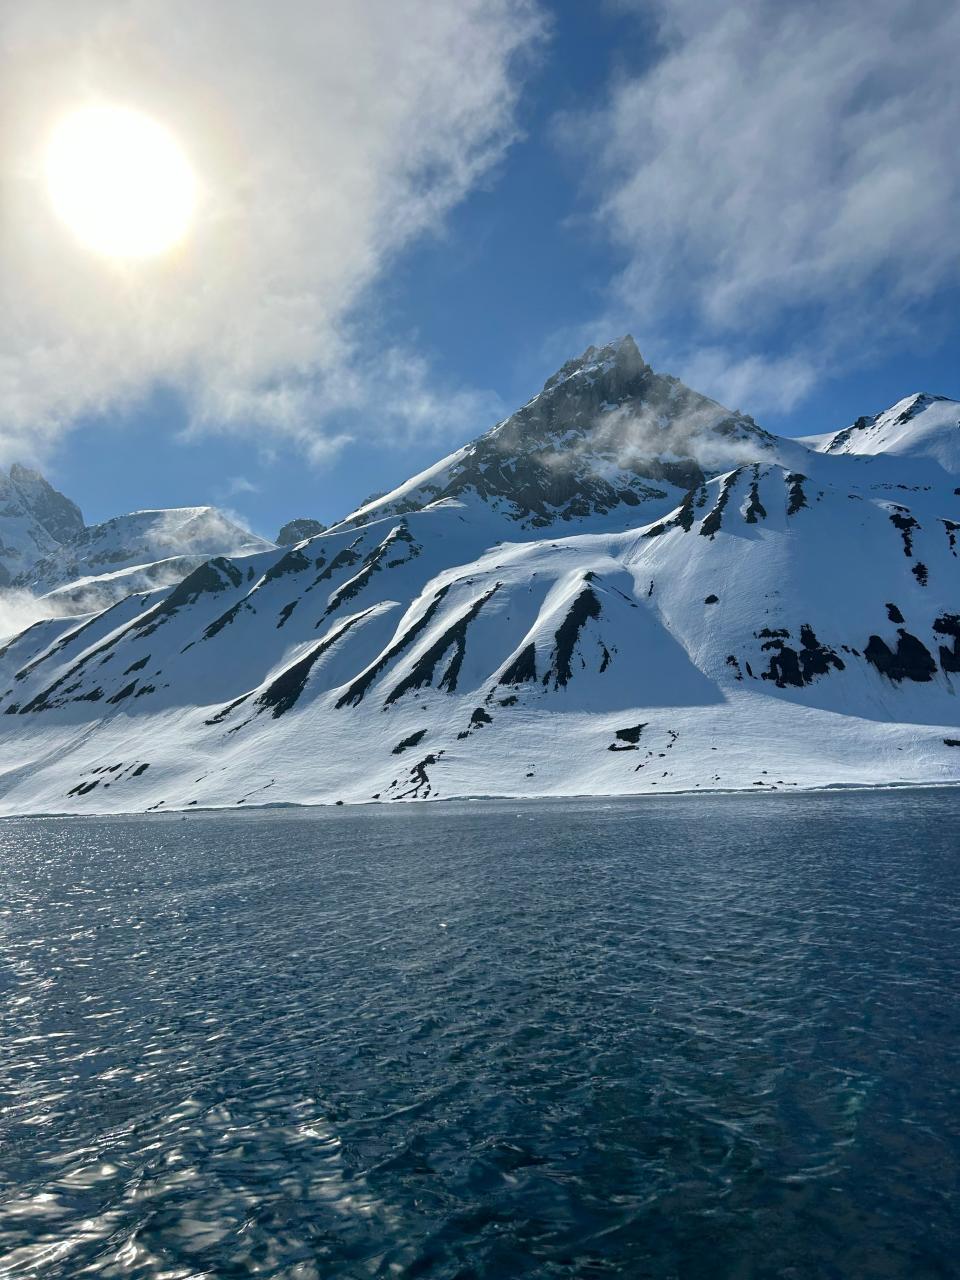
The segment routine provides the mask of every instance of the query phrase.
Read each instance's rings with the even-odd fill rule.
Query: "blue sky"
[[[346,193],[328,264],[304,285],[312,337],[326,351],[326,364],[282,345],[252,375],[204,333],[192,332],[168,367],[150,356],[181,321],[179,298],[165,283],[150,316],[171,316],[95,384],[77,378],[72,405],[34,399],[45,428],[32,432],[25,391],[22,429],[6,445],[7,457],[34,452],[46,472],[96,520],[134,508],[217,503],[268,537],[293,515],[333,520],[373,491],[389,488],[527,400],[558,365],[587,346],[631,331],[650,362],[787,435],[834,429],[920,388],[960,398],[960,294],[953,225],[960,179],[950,123],[955,103],[956,5],[920,2],[905,29],[903,7],[882,1],[865,16],[856,3],[751,3],[717,8],[702,2],[586,4],[563,0],[538,5],[504,0],[487,5],[477,27],[435,31],[425,8],[417,56],[435,39],[441,81],[468,40],[484,60],[456,68],[431,101],[329,125],[331,135],[355,128],[369,143],[325,153],[314,175],[276,161],[270,225],[287,209],[302,238],[262,250],[283,260],[283,281],[313,272],[312,245],[323,240],[322,184],[342,190],[338,163],[349,166],[359,197]],[[293,90],[306,73],[292,45],[259,51],[238,43],[236,57],[267,96],[273,81]],[[279,423],[254,400],[218,419],[219,405],[233,402],[230,378],[295,389],[296,407]],[[130,51],[125,100],[144,82],[147,107],[158,115],[175,86],[144,66],[139,46]],[[324,40],[312,6],[288,2],[294,35]],[[329,101],[303,106],[303,138],[329,116]],[[250,294],[224,297],[225,311],[261,306],[254,269]],[[224,398],[198,412],[198,384],[209,376]],[[362,24],[345,37],[393,64]],[[413,131],[434,141],[392,172]],[[269,346],[277,324],[268,316],[242,341]],[[336,274],[355,247],[349,225],[356,206],[360,264]],[[386,169],[385,215],[365,203]],[[196,123],[187,112],[173,122],[189,144]],[[267,261],[254,264],[271,289],[279,275]],[[356,94],[379,94],[383,70]],[[235,37],[256,45],[256,6],[248,32]],[[105,94],[118,69],[104,65]],[[108,19],[118,4],[91,6]],[[35,44],[54,39],[40,26]]]

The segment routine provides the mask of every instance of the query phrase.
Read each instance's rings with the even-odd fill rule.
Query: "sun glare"
[[[83,244],[101,254],[117,258],[142,258],[157,255],[176,246],[186,235],[194,212],[196,193],[194,176],[186,157],[171,134],[157,122],[133,110],[112,106],[93,106],[74,111],[60,121],[51,135],[46,155],[46,177],[50,197],[57,215]]]

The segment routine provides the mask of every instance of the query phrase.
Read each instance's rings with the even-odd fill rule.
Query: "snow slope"
[[[817,437],[808,437],[805,443],[823,453],[855,455],[889,455],[904,459],[926,459],[939,464],[947,474],[960,475],[960,404],[945,397],[916,392],[874,417],[859,417],[851,426],[837,432]]]
[[[594,482],[618,447],[595,420],[620,413],[631,450],[638,441],[635,366],[623,386],[587,391],[614,370],[622,343],[574,362],[542,391],[533,437],[501,427],[338,526],[287,549],[212,558],[171,589],[131,596],[87,619],[38,623],[0,651],[0,812],[91,812],[488,795],[655,794],[664,790],[960,782],[960,580],[960,501],[939,460],[920,454],[908,482],[898,453],[840,454],[779,441],[737,415],[710,416],[688,431],[684,415],[695,398],[678,384],[652,429],[663,433],[664,460],[634,451],[645,469],[692,464],[687,490],[660,479],[664,498],[638,497],[652,477],[622,467],[607,491]],[[548,448],[575,452],[563,491],[545,491],[524,450],[540,465]],[[740,455],[710,475],[711,451],[722,446]],[[593,417],[585,416],[585,396],[601,395]]]

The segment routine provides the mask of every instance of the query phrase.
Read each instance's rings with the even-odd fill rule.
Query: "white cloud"
[[[247,477],[240,475],[229,477],[221,491],[225,499],[245,494],[254,494],[260,492],[260,486],[251,481]]]
[[[614,304],[628,311],[641,341],[675,324],[709,348],[698,361],[709,375],[711,363],[729,366],[710,391],[737,402],[755,385],[763,395],[780,388],[784,407],[802,394],[813,370],[850,357],[876,334],[903,323],[913,303],[960,281],[956,226],[960,195],[955,123],[960,116],[960,8],[955,1],[845,0],[744,0],[732,6],[708,0],[633,0],[632,8],[658,16],[662,53],[646,71],[617,79],[603,108],[589,117],[566,118],[559,127],[567,143],[593,158],[591,188],[602,223],[626,257]],[[780,368],[755,363],[749,350],[769,349],[772,326],[785,322],[804,333]]]
[[[331,410],[380,408],[366,373],[375,363],[356,337],[352,318],[393,256],[416,237],[439,227],[445,215],[494,165],[513,138],[520,55],[538,38],[540,23],[534,0],[363,0],[272,0],[70,0],[0,0],[0,386],[5,454],[36,453],[79,415],[140,397],[156,381],[180,386],[189,396],[195,430],[248,431],[290,437],[316,457],[335,447],[324,421]],[[133,106],[162,122],[180,140],[199,178],[201,201],[195,232],[175,254],[134,265],[114,265],[77,248],[51,213],[41,179],[44,141],[62,113],[94,100]],[[382,381],[391,402],[383,421],[414,430],[437,418],[423,362],[393,353],[394,375]]]
[[[685,358],[680,356],[677,372],[686,383],[731,408],[757,414],[768,412],[788,412],[800,402],[814,384],[817,371],[807,359],[799,356],[770,357],[755,355],[739,358],[720,347],[701,347]]]

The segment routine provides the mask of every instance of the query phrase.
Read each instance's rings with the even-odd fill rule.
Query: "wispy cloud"
[[[810,360],[800,355],[780,356],[751,355],[744,357],[734,356],[723,347],[709,346],[696,349],[690,354],[678,354],[677,372],[688,385],[700,389],[725,405],[754,414],[770,411],[787,412],[800,403],[816,381],[817,370]]]
[[[877,336],[909,322],[911,306],[960,281],[955,227],[960,191],[955,122],[960,116],[960,9],[954,0],[921,0],[907,7],[895,0],[783,3],[779,0],[747,0],[731,6],[701,0],[622,0],[622,6],[657,18],[660,54],[645,71],[617,79],[600,111],[560,122],[560,137],[590,160],[589,193],[602,226],[625,256],[610,307],[630,319],[645,349],[671,326],[685,334],[686,349],[706,348],[688,359],[690,376],[705,377],[710,393],[750,408],[791,406],[804,394],[814,375],[853,359]],[[770,332],[783,326],[795,335],[786,346]]]
[[[378,410],[400,430],[433,429],[443,408],[418,357],[393,352],[379,386],[367,376],[371,355],[356,338],[355,316],[388,263],[411,241],[440,227],[446,215],[498,161],[515,136],[514,112],[525,54],[542,32],[535,0],[466,0],[454,5],[425,0],[275,0],[268,12],[258,0],[168,0],[162,5],[113,0],[0,1],[0,219],[0,396],[4,405],[3,451],[35,454],[81,414],[134,401],[156,381],[175,384],[188,395],[194,431],[233,431],[291,439],[318,459],[345,442],[330,436],[329,415],[342,408],[357,413],[358,430],[375,430]],[[195,233],[170,257],[121,268],[84,253],[73,244],[50,212],[42,183],[43,142],[60,114],[92,100],[132,105],[162,121],[182,142],[201,183],[201,205]],[[473,393],[454,391],[452,413],[469,411]]]

